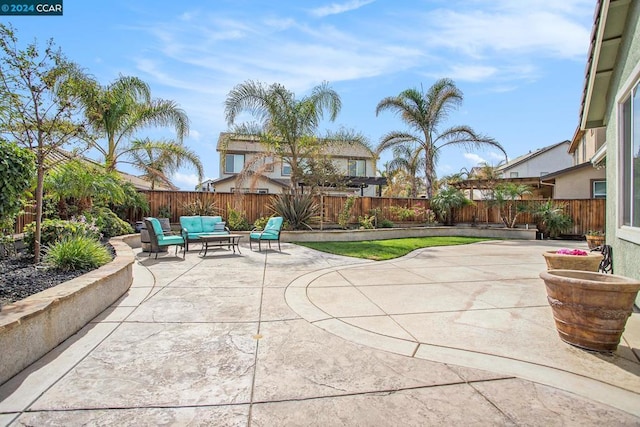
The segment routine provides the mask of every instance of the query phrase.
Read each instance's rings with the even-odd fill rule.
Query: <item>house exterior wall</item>
[[[607,193],[611,196],[607,197],[606,226],[606,243],[613,246],[614,273],[640,279],[640,269],[637,264],[640,257],[640,228],[620,227],[620,214],[618,210],[622,191],[618,191],[621,181],[619,160],[620,152],[620,130],[618,126],[618,108],[617,99],[620,95],[624,85],[631,80],[637,81],[640,77],[640,2],[635,1],[631,4],[627,18],[625,30],[607,96],[607,111],[605,119],[606,126],[607,154],[606,158],[607,168]],[[640,297],[638,297],[635,304],[640,305]]]
[[[251,183],[249,178],[249,181],[246,181],[242,184],[244,188],[249,188],[253,187],[252,192],[264,192],[265,189],[268,194],[280,194],[282,187],[275,184],[266,180],[259,180],[255,183]],[[216,182],[215,189],[216,192],[227,193],[233,191],[237,185],[234,179],[226,181],[217,183]]]
[[[282,159],[275,158],[265,158],[266,149],[254,136],[241,139],[230,139],[225,146],[222,142],[225,135],[221,134],[217,149],[219,156],[219,163],[220,179],[229,178],[237,175],[236,171],[232,173],[226,173],[225,164],[225,156],[231,154],[244,156],[244,166],[256,162],[252,167],[254,171],[258,172],[263,176],[280,181],[287,181],[291,178],[289,174],[283,174],[283,164]],[[357,176],[376,176],[376,170],[375,159],[368,149],[356,144],[346,144],[334,146],[326,145],[326,154],[330,157],[338,172],[345,175],[349,175],[349,160],[364,160],[364,172]],[[243,186],[245,188],[266,189],[271,193],[279,193],[282,187],[275,183],[260,179],[260,184],[254,186],[247,180]],[[326,190],[334,194],[355,194],[373,197],[377,196],[376,186],[370,186],[363,189],[348,189],[344,191],[338,191]],[[230,192],[236,185],[233,179],[215,183],[215,192]],[[263,167],[265,161],[272,166],[268,168]]]
[[[573,153],[573,165],[581,164],[590,160],[601,146],[606,142],[606,128],[594,128],[592,129],[587,129],[582,137],[578,146]]]
[[[516,172],[519,178],[530,177],[537,177],[567,168],[573,165],[573,161],[572,156],[568,154],[569,141],[565,142],[538,155],[511,167],[505,166],[503,170],[503,178],[512,178],[511,173]]]
[[[592,198],[592,180],[606,180],[606,173],[604,168],[598,169],[591,167],[586,167],[573,172],[564,174],[555,178],[555,183],[553,197],[556,199],[588,199]]]

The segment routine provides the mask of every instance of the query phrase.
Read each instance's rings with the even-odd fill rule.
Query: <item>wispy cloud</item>
[[[358,9],[361,7],[371,3],[376,0],[354,0],[343,3],[333,3],[330,5],[314,9],[309,12],[314,16],[319,17],[323,17],[331,15],[339,14],[350,11]]]
[[[193,189],[200,182],[196,174],[186,174],[178,172],[173,175],[172,182],[178,186],[182,188],[189,188]]]
[[[586,42],[591,29],[579,24],[576,14],[591,13],[583,6],[587,1],[575,2],[560,7],[532,6],[531,2],[502,2],[498,1],[490,8],[488,3],[482,3],[483,9],[471,8],[459,10],[442,8],[429,13],[426,18],[429,44],[453,49],[468,57],[483,58],[498,53],[506,53],[521,55],[536,53],[548,57],[566,58],[584,60]]]
[[[477,154],[473,153],[464,153],[463,156],[468,160],[471,165],[475,166],[486,162],[484,158]]]

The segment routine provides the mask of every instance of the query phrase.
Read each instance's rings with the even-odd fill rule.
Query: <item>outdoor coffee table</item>
[[[244,235],[234,234],[210,234],[212,235],[201,234],[198,239],[202,242],[202,247],[199,256],[203,257],[206,256],[209,247],[213,246],[216,247],[221,247],[226,246],[228,250],[230,248],[235,252],[237,247],[238,253],[242,254],[238,245],[240,239]]]

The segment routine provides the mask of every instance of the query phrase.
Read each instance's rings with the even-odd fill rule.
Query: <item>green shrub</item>
[[[260,217],[254,221],[254,227],[260,230],[263,230],[267,223],[270,218],[271,217]]]
[[[399,221],[404,221],[413,220],[416,214],[416,210],[409,208],[401,206],[391,206],[389,209],[390,213],[398,218]]]
[[[375,227],[375,219],[376,219],[375,215],[366,215],[362,216],[359,216],[358,221],[360,227],[366,229],[374,229]]]
[[[44,263],[54,268],[65,271],[74,270],[89,270],[97,268],[111,261],[112,257],[107,248],[98,241],[88,236],[74,235],[64,237],[48,248],[44,257]]]
[[[108,208],[104,207],[96,207],[94,206],[88,215],[89,219],[93,221],[102,234],[104,238],[109,238],[122,235],[130,234],[134,233],[133,227],[128,223],[120,218],[112,211]]]
[[[383,219],[379,222],[378,227],[379,228],[392,228],[396,225],[393,222],[387,219]]]
[[[274,197],[271,202],[271,208],[288,223],[290,228],[297,230],[306,228],[311,230],[310,222],[318,218],[319,209],[311,194],[301,194],[291,195],[281,194]]]
[[[348,225],[349,221],[351,217],[351,213],[355,202],[356,196],[351,195],[347,199],[341,211],[338,216],[338,223],[342,229],[346,229]]]
[[[35,162],[36,160],[35,155],[28,149],[19,146],[15,143],[6,141],[0,138],[0,151],[3,155],[0,159],[0,177],[2,177],[2,191],[0,191],[0,219],[13,218],[20,211],[25,193],[34,181],[36,168]]]
[[[237,210],[228,205],[227,208],[227,225],[230,230],[241,231],[249,230],[250,226],[243,212]]]
[[[47,219],[42,222],[41,229],[41,247],[52,246],[63,237],[78,236],[85,236],[97,241],[101,238],[99,229],[91,222],[87,222],[85,218],[81,216],[79,219],[66,220],[52,219]],[[33,222],[24,226],[24,242],[29,252],[33,254],[35,246],[34,244],[35,222]]]
[[[540,203],[531,210],[531,212],[537,220],[537,228],[546,236],[553,238],[557,237],[562,233],[570,229],[573,224],[572,218],[564,213],[564,209],[566,208],[566,204],[561,203],[557,203],[549,199],[548,201]]]
[[[158,213],[158,217],[161,218],[171,218],[171,211],[169,206],[164,205],[164,206],[159,207]]]

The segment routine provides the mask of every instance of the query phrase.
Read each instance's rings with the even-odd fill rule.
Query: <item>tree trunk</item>
[[[41,236],[42,215],[43,209],[43,195],[44,173],[44,154],[40,148],[38,154],[37,182],[36,191],[36,225],[34,233],[34,263],[36,264],[40,262]]]

